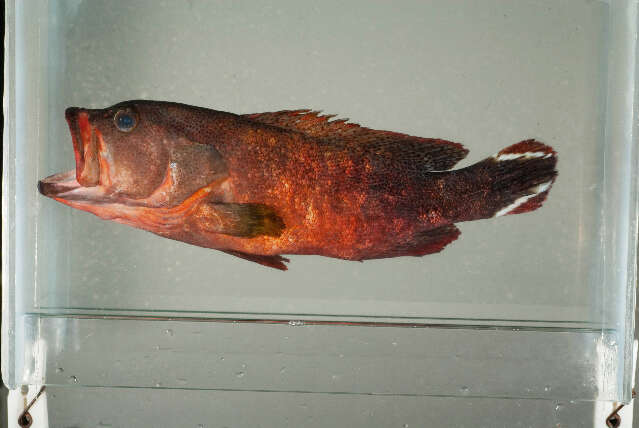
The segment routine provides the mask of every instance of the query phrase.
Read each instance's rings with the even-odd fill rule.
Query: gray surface
[[[70,385],[285,391],[487,397],[538,398],[564,400],[616,399],[617,391],[613,366],[605,349],[614,348],[614,335],[603,335],[599,332],[483,330],[432,328],[416,328],[267,324],[174,321],[81,319],[54,317],[28,317],[28,330],[47,340],[27,338],[35,344],[24,353],[37,358],[25,360],[26,383],[36,383],[43,377],[49,384]]]
[[[502,400],[478,399],[356,396],[309,394],[266,393],[158,390],[131,390],[53,387],[48,390],[50,428],[123,427],[261,428],[286,427],[323,428],[327,427],[376,428],[448,427],[465,428],[512,428],[516,427],[543,428],[558,428],[593,427],[593,403],[569,403],[535,400]]]

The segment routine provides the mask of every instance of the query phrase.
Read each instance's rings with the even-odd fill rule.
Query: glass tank
[[[25,384],[367,394],[628,401],[631,397],[632,349],[637,237],[636,64],[637,5],[631,0],[508,1],[296,2],[168,2],[6,1],[2,275],[2,376],[11,388]],[[38,193],[39,179],[75,167],[73,144],[65,116],[66,107],[104,108],[125,100],[170,101],[240,114],[302,109],[320,110],[366,127],[462,143],[469,153],[454,169],[469,167],[522,140],[537,139],[557,151],[557,176],[542,207],[530,212],[456,223],[461,234],[440,252],[420,257],[395,257],[358,262],[312,255],[289,255],[288,271],[277,270],[217,251],[171,240],[65,206]]]

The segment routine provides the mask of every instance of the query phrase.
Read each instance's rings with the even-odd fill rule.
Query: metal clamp
[[[17,422],[19,426],[23,428],[27,428],[31,426],[33,422],[33,419],[29,412],[30,409],[45,390],[45,386],[43,385],[37,394],[25,408],[18,418]]]

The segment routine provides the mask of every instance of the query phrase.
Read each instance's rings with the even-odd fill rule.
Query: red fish
[[[240,115],[169,102],[147,101],[126,101],[104,109],[67,108],[66,113],[75,152],[76,170],[44,178],[38,186],[41,193],[69,206],[175,240],[214,249],[278,269],[286,270],[284,254],[318,255],[356,261],[403,256],[421,256],[438,252],[461,235],[454,223],[528,212],[541,207],[556,177],[556,152],[550,147],[534,140],[521,141],[471,166],[456,170],[449,170],[468,153],[462,145],[441,139],[416,137],[394,132],[374,130],[308,110],[297,110]]]

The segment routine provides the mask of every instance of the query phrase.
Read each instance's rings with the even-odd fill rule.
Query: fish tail
[[[460,203],[451,208],[448,218],[455,222],[475,220],[533,211],[542,206],[557,176],[557,155],[553,148],[534,140],[525,140],[505,148],[496,154],[472,166],[459,170],[450,172],[450,182]]]
[[[491,197],[487,198],[487,202],[492,205],[488,211],[491,217],[498,217],[513,214],[519,214],[533,211],[542,206],[557,176],[557,154],[551,147],[532,139],[519,142],[504,149],[484,161],[489,172],[491,187]]]

